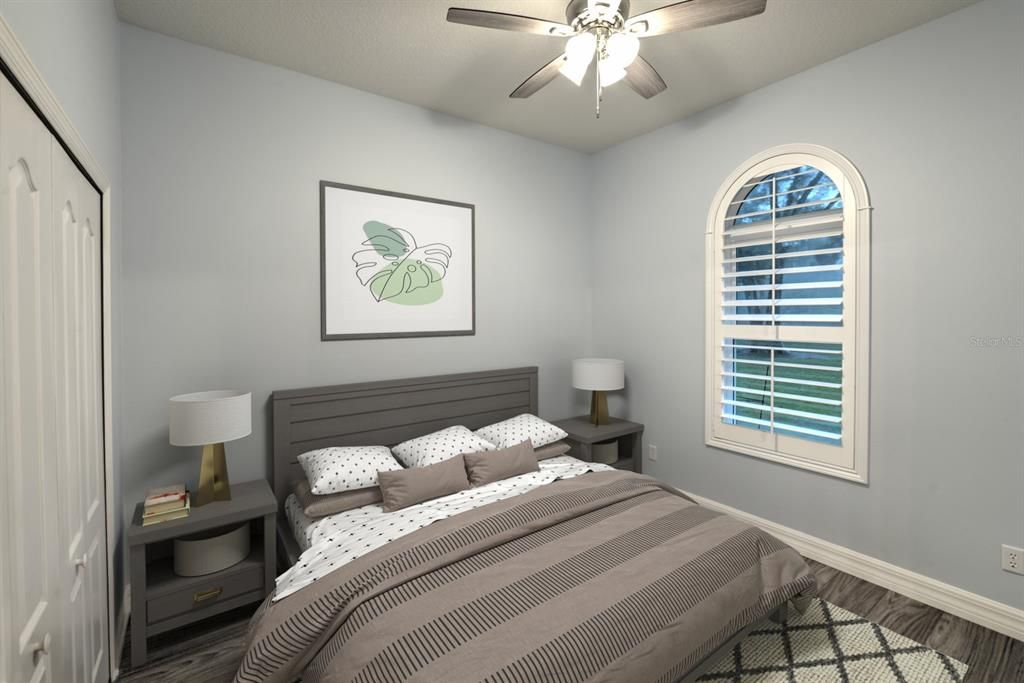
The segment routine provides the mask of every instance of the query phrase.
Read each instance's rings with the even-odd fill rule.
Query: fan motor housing
[[[566,13],[566,20],[568,24],[572,25],[576,18],[588,9],[589,0],[571,0],[567,6]],[[618,13],[625,19],[629,17],[629,10],[630,4],[629,0],[622,0],[619,4]]]

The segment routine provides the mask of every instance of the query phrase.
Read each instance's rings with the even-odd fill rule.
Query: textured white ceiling
[[[450,24],[444,18],[450,5],[516,13],[564,22],[565,3],[558,0],[175,0],[115,0],[121,20],[194,43],[298,71],[399,100],[585,152],[596,151],[710,107],[965,6],[978,0],[768,0],[766,13],[728,24],[643,39],[640,52],[659,70],[669,89],[647,102],[622,83],[606,89],[600,120],[595,120],[592,80],[579,89],[561,76],[528,100],[510,100],[507,95],[530,74],[562,51],[563,39]],[[668,4],[672,0],[633,0],[632,15]]]

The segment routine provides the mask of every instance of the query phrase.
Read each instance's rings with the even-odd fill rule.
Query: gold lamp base
[[[605,425],[610,424],[610,419],[608,414],[607,397],[605,391],[596,390],[592,392],[590,414],[590,422],[595,425]]]
[[[231,501],[230,487],[226,463],[225,451],[223,443],[204,445],[198,487],[193,503],[197,507],[216,501]]]

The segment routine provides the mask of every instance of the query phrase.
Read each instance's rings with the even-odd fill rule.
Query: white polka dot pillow
[[[395,456],[403,465],[410,468],[427,466],[438,463],[458,455],[489,450],[495,450],[495,446],[487,440],[475,434],[465,426],[457,425],[403,442],[392,449]]]
[[[399,470],[403,468],[395,459],[387,446],[358,446],[356,447],[330,447],[312,451],[299,455],[298,459],[308,479],[312,494],[322,495],[379,486],[377,472]]]
[[[534,415],[525,413],[501,422],[486,426],[474,432],[499,448],[506,448],[530,440],[535,448],[539,448],[568,437],[568,433],[560,428]]]

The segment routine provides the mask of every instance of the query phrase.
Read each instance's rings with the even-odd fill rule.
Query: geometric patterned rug
[[[815,598],[801,616],[790,611],[790,619],[784,625],[766,621],[752,631],[727,655],[698,680],[737,683],[877,683],[962,683],[968,668],[965,664],[830,603]]]

